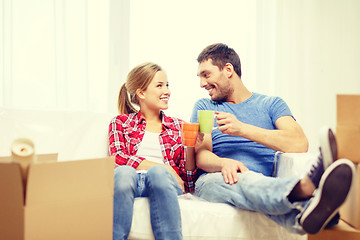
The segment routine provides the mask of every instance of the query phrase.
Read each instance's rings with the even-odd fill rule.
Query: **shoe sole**
[[[321,231],[336,214],[339,208],[344,202],[350,190],[355,172],[353,163],[345,159],[341,159],[330,165],[323,175],[320,182],[317,192],[300,218],[300,223],[306,233],[315,234]]]
[[[337,145],[336,138],[332,130],[328,127],[322,127],[320,130],[320,150],[323,157],[323,159],[324,169],[328,168],[331,164],[337,160]]]

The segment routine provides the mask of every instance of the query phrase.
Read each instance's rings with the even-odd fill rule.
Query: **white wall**
[[[336,128],[336,94],[360,94],[360,44],[360,1],[352,0],[339,1],[335,0],[328,0],[312,1],[278,1],[277,16],[276,42],[274,58],[275,62],[274,78],[276,79],[276,95],[282,96],[289,104],[295,115],[304,128],[306,135],[309,137],[312,151],[318,146],[317,136],[319,128],[324,124]]]
[[[78,0],[74,1],[68,0],[34,0],[30,1],[18,0],[0,0],[1,14],[0,37],[1,68],[0,79],[1,88],[0,106],[11,108],[58,109],[108,111],[108,94],[110,57],[109,52],[109,37],[115,34],[109,32],[109,14],[110,10],[109,1],[91,0]]]
[[[245,66],[250,66],[253,62],[250,58],[255,46],[250,43],[253,39],[255,26],[254,18],[255,12],[255,6],[252,1],[227,1],[227,4],[219,4],[221,1],[192,1],[188,0],[175,2],[163,0],[148,1],[140,0],[131,1],[130,30],[130,66],[133,67],[145,61],[151,61],[160,65],[167,73],[172,94],[170,100],[168,114],[189,121],[194,102],[201,97],[208,97],[207,91],[200,89],[200,83],[196,73],[198,65],[196,59],[201,50],[208,45],[217,42],[225,42],[237,50]],[[250,73],[248,70],[244,75],[248,77]]]
[[[279,0],[265,1],[230,0],[224,1],[185,1],[174,3],[172,1],[160,0],[147,1],[137,0],[131,2],[130,31],[130,67],[144,61],[154,61],[163,66],[168,73],[172,95],[168,113],[189,120],[194,100],[206,96],[206,91],[199,88],[199,81],[196,76],[197,66],[196,58],[203,48],[212,43],[224,42],[237,51],[242,61],[243,81],[250,90],[271,95],[281,96],[288,104],[294,115],[303,128],[310,141],[310,151],[316,151],[318,144],[318,129],[324,124],[336,129],[336,94],[343,93],[360,94],[360,7],[360,0],[325,0],[283,1]]]
[[[223,42],[234,48],[241,57],[243,70],[243,81],[250,90],[271,95],[278,95],[285,99],[310,140],[312,151],[317,149],[317,131],[324,124],[336,128],[336,93],[351,93],[360,94],[360,14],[360,0],[306,0],[300,1],[266,0],[196,0],[171,1],[165,0],[31,0],[0,0],[0,107],[10,108],[63,109],[116,113],[116,104],[118,91],[129,70],[139,63],[150,61],[160,64],[167,72],[172,92],[168,114],[189,120],[193,103],[200,97],[207,97],[207,93],[199,88],[196,57],[203,48],[214,42]]]

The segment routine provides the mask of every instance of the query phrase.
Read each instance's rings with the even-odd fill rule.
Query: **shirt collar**
[[[143,117],[140,111],[138,111],[135,116],[136,118],[139,122],[140,123],[143,121],[147,122],[146,121],[144,117]]]
[[[160,111],[160,116],[162,120],[162,125],[167,128],[171,128],[171,122],[172,122],[170,118],[168,116],[167,117],[163,111]]]
[[[165,115],[166,114],[162,111],[160,111],[160,116],[162,123],[163,126],[167,128],[171,128],[171,122],[169,117]],[[138,119],[139,123],[142,123],[144,120],[146,124],[146,120],[142,115],[140,111],[139,110],[136,114],[136,118]]]

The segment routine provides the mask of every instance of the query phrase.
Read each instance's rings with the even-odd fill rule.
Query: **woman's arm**
[[[185,192],[184,182],[178,174],[174,169],[174,168],[167,164],[163,164],[150,161],[145,159],[140,163],[136,169],[139,170],[147,170],[154,166],[159,165],[166,167],[172,173],[179,184],[183,192]]]
[[[186,149],[186,154],[185,169],[188,171],[194,171],[196,168],[196,162],[195,160],[196,152],[201,145],[203,141],[204,137],[204,134],[199,132],[197,135],[195,146],[187,146]]]
[[[116,116],[110,123],[109,128],[109,152],[110,156],[115,156],[115,164],[118,165],[128,165],[133,167],[136,169],[140,163],[145,159],[143,158],[135,155],[131,155],[128,150],[125,143],[126,141],[123,134],[124,130],[122,126],[122,122],[119,117],[120,116]]]

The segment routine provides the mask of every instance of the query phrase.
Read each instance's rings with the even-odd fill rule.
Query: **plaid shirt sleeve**
[[[120,165],[128,165],[133,167],[136,169],[140,163],[144,160],[144,158],[131,154],[131,147],[132,149],[131,141],[127,143],[126,137],[124,135],[123,122],[120,115],[112,119],[109,126],[109,152],[110,156],[115,156],[115,167],[118,167]]]

